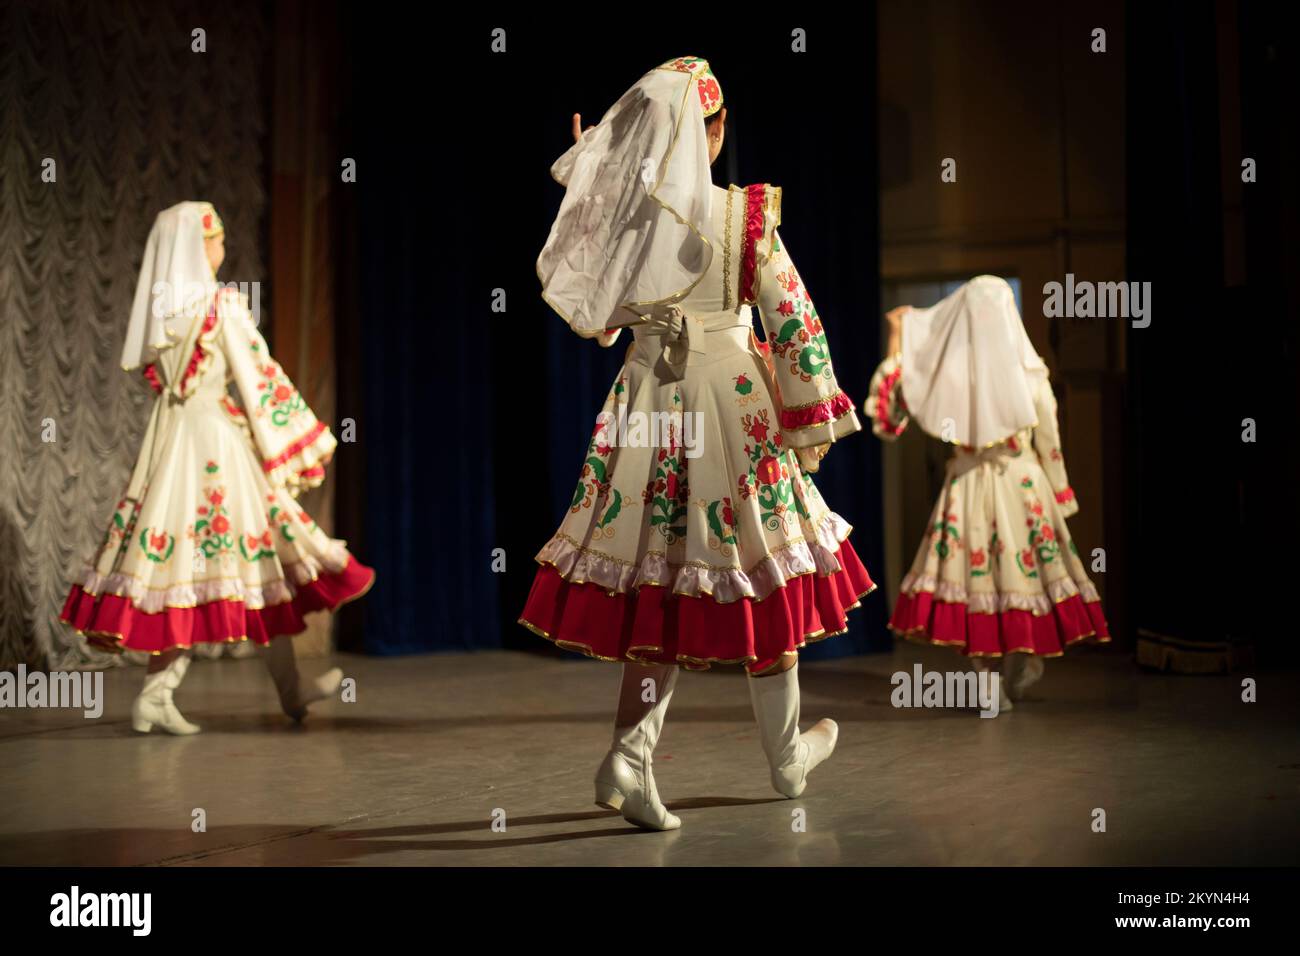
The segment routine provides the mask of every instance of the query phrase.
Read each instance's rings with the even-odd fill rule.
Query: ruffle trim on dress
[[[343,544],[338,544],[323,563],[308,555],[301,562],[282,565],[291,580],[280,579],[256,585],[247,583],[240,578],[223,578],[183,583],[159,589],[149,587],[148,582],[135,576],[119,573],[103,575],[92,568],[87,570],[79,586],[88,596],[113,595],[129,600],[136,609],[145,613],[157,613],[169,608],[187,608],[219,600],[237,600],[254,609],[290,600],[297,589],[311,583],[324,575],[342,573],[351,558]]]
[[[789,437],[791,446],[805,446],[824,441],[835,441],[862,428],[853,409],[853,399],[842,390],[820,401],[798,406],[781,408],[780,417],[781,431]]]
[[[885,360],[878,369],[869,387],[869,393],[863,407],[864,413],[873,420],[875,433],[883,437],[899,437],[908,425],[908,417],[905,403],[898,388],[902,370],[896,359],[891,358]]]
[[[757,258],[757,246],[763,236],[765,187],[763,184],[753,184],[745,188],[746,198],[741,278],[740,283],[740,298],[742,303],[752,303],[755,299],[754,281],[759,265]]]
[[[730,603],[676,594],[665,587],[649,584],[630,592],[611,592],[594,583],[566,580],[554,566],[543,565],[538,572],[519,623],[560,647],[602,660],[673,664],[700,671],[715,663],[741,663],[753,674],[774,669],[784,656],[794,655],[808,643],[847,631],[846,613],[876,588],[847,539],[832,555],[839,570],[826,575],[805,574],[776,589],[763,601],[743,599]]]
[[[746,203],[742,249],[741,275],[739,286],[741,305],[757,303],[761,282],[762,267],[771,258],[776,228],[780,223],[782,193],[780,188],[761,183],[745,186]]]
[[[264,473],[269,483],[275,487],[285,487],[295,496],[302,491],[317,487],[324,481],[324,466],[331,458],[337,446],[337,441],[323,422],[318,422],[305,435],[293,442],[274,458],[263,462]]]
[[[537,563],[552,566],[564,580],[576,584],[594,583],[613,595],[634,592],[644,587],[662,587],[679,596],[711,598],[715,603],[728,604],[743,600],[761,601],[793,579],[809,574],[830,575],[841,570],[837,554],[851,532],[851,526],[835,512],[828,512],[814,527],[813,542],[803,538],[791,539],[787,544],[767,554],[755,565],[747,570],[707,566],[696,562],[679,565],[670,564],[662,552],[648,552],[638,565],[586,548],[567,536],[557,533],[536,556]]]
[[[1099,600],[1084,600],[1080,594],[1073,594],[1051,605],[1050,613],[1040,614],[1013,607],[993,612],[978,612],[964,602],[940,600],[934,591],[901,592],[889,623],[890,628],[905,638],[931,644],[955,647],[968,656],[997,657],[1007,653],[1022,652],[1048,657],[1061,656],[1065,647],[1086,640],[1102,643],[1110,642],[1108,627]]]
[[[178,382],[176,392],[181,398],[186,398],[193,392],[194,384],[201,380],[213,361],[211,344],[217,333],[219,324],[218,317],[220,311],[215,304],[204,321],[196,340],[195,346],[187,365]]]
[[[853,412],[853,401],[842,389],[834,395],[802,406],[781,408],[779,419],[782,431],[790,431],[804,429],[831,423]]]
[[[904,578],[900,589],[901,593],[914,596],[922,592],[933,594],[937,601],[967,605],[972,613],[996,613],[1012,609],[1024,611],[1040,616],[1052,613],[1054,605],[1080,595],[1085,602],[1100,602],[1100,596],[1091,581],[1076,582],[1067,577],[1046,583],[1046,592],[1034,594],[1017,592],[990,592],[970,591],[958,582],[940,580],[930,575],[919,575],[909,572]]]
[[[156,654],[201,643],[224,643],[248,640],[267,645],[273,637],[301,633],[306,627],[304,615],[317,610],[333,610],[364,595],[374,583],[375,573],[348,554],[347,562],[338,572],[326,572],[292,589],[291,598],[275,603],[253,608],[240,599],[215,599],[187,607],[165,607],[153,614],[143,611],[124,596],[113,594],[90,594],[79,585],[73,586],[59,618],[66,622],[96,646],[110,651],[133,650]]]

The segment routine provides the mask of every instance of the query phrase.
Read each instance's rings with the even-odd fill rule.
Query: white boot
[[[258,646],[253,641],[247,640],[232,643],[227,646],[226,654],[229,658],[240,660],[249,658],[256,655]]]
[[[652,754],[660,735],[679,669],[676,665],[645,666],[625,664],[620,693],[620,711],[629,701],[623,698],[630,696],[644,710],[640,720],[631,726],[615,726],[613,744],[597,771],[595,781],[595,803],[600,806],[621,811],[625,820],[643,828],[655,830],[671,830],[681,827],[680,819],[668,811],[659,798],[652,771]],[[654,679],[657,699],[649,702],[643,702],[641,681],[646,677]]]
[[[1014,705],[1008,694],[1008,680],[999,673],[998,669],[992,668],[984,657],[975,656],[970,659],[976,672],[988,672],[991,680],[993,675],[998,674],[999,698],[999,713],[1014,710]]]
[[[1020,653],[1006,655],[1003,666],[1003,683],[1011,700],[1022,700],[1027,689],[1041,679],[1044,673],[1045,665],[1042,656]]]
[[[325,699],[336,694],[343,680],[343,671],[334,667],[304,686],[301,681],[290,635],[273,638],[268,648],[263,648],[264,659],[277,690],[284,713],[296,721],[301,722],[307,714],[307,705],[315,701]]]
[[[146,675],[143,689],[133,703],[132,712],[132,724],[134,731],[147,734],[156,725],[168,732],[177,735],[189,735],[198,733],[201,727],[186,720],[175,705],[173,698],[174,691],[181,683],[190,664],[191,659],[188,653],[180,652],[165,669]]]
[[[780,793],[789,798],[797,797],[805,790],[808,773],[833,753],[838,737],[838,726],[833,720],[823,719],[805,733],[799,733],[800,696],[796,665],[787,671],[766,677],[749,677],[748,684],[754,713],[757,721],[763,748],[770,764],[772,786]]]

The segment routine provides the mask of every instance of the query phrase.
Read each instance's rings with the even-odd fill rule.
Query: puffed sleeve
[[[779,424],[788,447],[805,448],[830,443],[861,429],[852,400],[840,389],[835,376],[826,335],[816,309],[776,228],[780,221],[780,189],[766,184],[746,188],[746,235],[741,266],[741,302],[758,306],[771,356],[772,369],[780,403]]]
[[[1062,455],[1056,400],[1050,382],[1044,379],[1039,385],[1035,395],[1035,404],[1038,422],[1033,432],[1033,443],[1043,469],[1047,476],[1057,503],[1066,518],[1078,512],[1079,506],[1069,482]]]
[[[864,412],[872,421],[873,432],[877,437],[887,440],[894,440],[903,433],[910,421],[901,388],[901,356],[894,355],[886,358],[877,368],[870,383],[868,396],[864,403]]]
[[[221,307],[220,341],[234,385],[245,412],[248,427],[267,479],[273,487],[286,487],[294,495],[319,485],[324,480],[324,469],[338,444],[327,426],[317,419],[296,388],[272,356],[263,337],[254,322],[244,297],[231,290]]]

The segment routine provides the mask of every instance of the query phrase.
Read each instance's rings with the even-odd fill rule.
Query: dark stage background
[[[1285,602],[1294,587],[1292,495],[1300,479],[1300,353],[1297,348],[1297,319],[1300,315],[1300,194],[1295,179],[1300,152],[1292,100],[1300,82],[1295,35],[1285,27],[1286,8],[1272,3],[1128,4],[1128,278],[1154,283],[1153,326],[1129,331],[1127,543],[1134,573],[1136,628],[1181,639],[1250,641],[1267,660],[1297,659],[1297,644]],[[1258,181],[1243,185],[1240,165],[1247,156],[1257,161]],[[1254,443],[1241,439],[1247,418],[1257,423]]]
[[[791,54],[787,28],[722,17],[681,26],[651,21],[612,40],[607,19],[569,11],[557,22],[507,21],[506,53],[490,52],[493,20],[410,27],[403,4],[245,0],[218,8],[137,0],[0,0],[0,667],[23,661],[68,667],[91,656],[55,619],[72,577],[95,545],[136,454],[150,395],[116,363],[147,228],[157,211],[183,198],[213,199],[231,229],[229,278],[267,281],[270,345],[325,421],[356,424],[356,443],[340,445],[317,515],[380,573],[372,593],[339,614],[339,647],[380,654],[499,647],[555,652],[515,623],[534,574],[533,557],[562,517],[598,407],[624,354],[577,338],[541,300],[533,265],[563,194],[547,170],[569,144],[572,112],[592,124],[647,68],[684,53],[709,57],[726,91],[728,144],[713,171],[719,184],[769,181],[785,188],[782,231],[824,317],[840,382],[859,404],[879,353],[882,192],[897,205],[899,178],[915,180],[929,203],[927,153],[987,132],[1004,99],[965,97],[951,83],[952,50],[962,51],[959,88],[1025,89],[1014,65],[1015,47],[1053,35],[1072,53],[1061,58],[1062,103],[1079,103],[1075,36],[1097,8],[1123,24],[1124,144],[1101,141],[1071,113],[1060,116],[1061,149],[1029,145],[1067,164],[1111,148],[1123,151],[1125,279],[1155,283],[1153,327],[1116,336],[1104,368],[1122,384],[1100,420],[1084,406],[1073,425],[1103,460],[1106,521],[1098,524],[1127,600],[1113,602],[1120,648],[1144,628],[1182,638],[1246,637],[1273,654],[1295,654],[1284,610],[1292,579],[1290,493],[1300,479],[1296,323],[1300,302],[1297,128],[1288,98],[1298,85],[1295,41],[1274,5],[1230,0],[1070,6],[1054,23],[1030,3],[889,2],[801,17],[811,52]],[[854,546],[884,583],[880,443],[864,433],[836,445],[817,480],[831,505],[855,526]],[[904,51],[909,70],[883,74],[908,88],[926,137],[897,123],[877,141],[880,51]],[[808,648],[810,658],[888,648],[884,588],[850,617],[850,634]],[[966,193],[926,223],[956,250],[981,243]],[[1011,215],[1025,188],[994,170],[985,181]],[[902,167],[881,182],[877,156],[891,143]],[[191,24],[208,29],[208,55],[189,52]],[[58,159],[58,186],[39,181],[42,158]],[[995,35],[967,49],[972,17]],[[357,160],[357,183],[339,182],[343,157]],[[1240,161],[1257,160],[1258,183],[1241,183]],[[59,442],[39,440],[45,418],[58,422]],[[1038,345],[1082,342],[1054,328]],[[1258,441],[1241,442],[1242,419],[1257,421]],[[491,312],[493,290],[505,290],[507,312]],[[1091,96],[1093,111],[1119,99],[1109,91]],[[505,551],[506,573],[492,571],[494,549]]]
[[[534,265],[564,192],[549,176],[550,165],[571,144],[571,113],[591,125],[643,72],[679,54],[708,57],[723,86],[729,113],[726,147],[713,169],[718,184],[767,181],[784,187],[783,234],[824,318],[839,382],[860,403],[878,356],[874,13],[869,5],[830,20],[805,20],[816,53],[794,55],[783,32],[727,18],[685,29],[652,19],[612,44],[605,29],[576,17],[507,30],[505,54],[488,51],[493,20],[457,28],[474,42],[443,44],[431,58],[423,35],[402,36],[369,7],[345,9],[352,96],[344,106],[345,152],[358,157],[358,297],[361,350],[343,358],[360,363],[361,439],[366,483],[339,496],[366,502],[348,536],[378,571],[378,582],[364,603],[364,633],[343,635],[344,646],[385,653],[503,646],[536,649],[548,646],[516,624],[536,567],[532,557],[559,525],[600,405],[627,346],[603,349],[574,335],[542,300]],[[855,526],[854,544],[871,570],[881,568],[879,449],[868,433],[835,445],[817,481],[830,504]],[[878,591],[852,616],[849,634],[808,648],[811,658],[887,648],[885,597]],[[494,288],[506,290],[507,312],[489,311]],[[507,573],[491,571],[494,548],[506,550]]]

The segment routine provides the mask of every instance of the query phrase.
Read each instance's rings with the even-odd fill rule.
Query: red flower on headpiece
[[[707,113],[713,104],[720,98],[720,88],[718,82],[713,78],[699,80],[698,85],[702,106]]]
[[[212,213],[208,213],[203,215],[202,222],[203,228],[209,231],[212,227]]]

